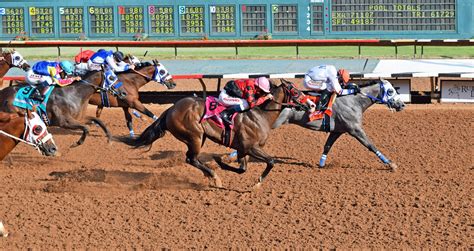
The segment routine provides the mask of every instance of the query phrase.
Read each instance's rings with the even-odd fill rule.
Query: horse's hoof
[[[392,162],[392,163],[389,164],[389,168],[390,167],[392,172],[395,172],[398,168],[397,164],[396,164]]]
[[[263,183],[259,182],[253,186],[253,190],[257,190],[261,188],[262,184]]]
[[[80,142],[76,142],[72,144],[70,148],[74,148],[79,146],[82,144]]]
[[[223,187],[222,182],[219,176],[216,175],[214,178],[214,183],[215,187],[220,188],[222,188]]]

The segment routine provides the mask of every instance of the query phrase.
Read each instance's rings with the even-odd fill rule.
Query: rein
[[[37,149],[39,149],[39,144],[36,144],[32,143],[20,138],[10,134],[2,130],[0,130],[0,134],[2,134],[6,136],[14,139],[21,142],[34,147]]]
[[[148,81],[152,80],[150,77],[134,69],[130,69],[137,74],[138,74],[142,76]]]

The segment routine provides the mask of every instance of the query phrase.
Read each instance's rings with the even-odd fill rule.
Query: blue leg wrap
[[[326,158],[327,160],[327,155],[323,154],[320,159],[319,165],[320,167],[324,167],[325,166]]]
[[[379,151],[377,151],[376,154],[379,158],[384,164],[388,164],[391,162]]]
[[[235,150],[229,154],[229,157],[233,158],[237,156],[237,150]]]
[[[132,110],[132,114],[138,118],[141,118],[141,114],[137,111],[133,109]]]
[[[134,130],[130,130],[130,136],[133,137],[135,136]]]

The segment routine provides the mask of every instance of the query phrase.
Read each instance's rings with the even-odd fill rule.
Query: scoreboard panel
[[[54,7],[29,7],[30,23],[31,34],[41,36],[54,36]]]
[[[2,29],[2,33],[5,34],[12,35],[16,35],[20,34],[26,30],[25,27],[25,20],[24,9],[23,7],[20,7],[16,8],[0,8],[0,12],[2,23],[1,21]]]
[[[267,30],[266,19],[267,15],[266,14],[266,5],[242,5],[241,12],[242,10],[242,32],[247,33],[254,33],[263,32]]]
[[[104,39],[130,39],[147,36],[151,39],[176,39],[193,37],[197,38],[208,37],[212,39],[249,39],[266,35],[276,39],[285,39],[386,38],[393,39],[402,38],[429,39],[474,38],[474,0],[264,0],[260,1],[240,0],[193,0],[192,2],[183,0],[163,0],[156,2],[145,0],[77,0],[73,1],[53,0],[1,0],[0,5],[0,39],[6,40],[24,37],[51,39],[99,38]]]
[[[236,5],[213,5],[209,7],[211,22],[211,32],[218,34],[236,34]]]
[[[60,32],[64,34],[80,34],[84,33],[85,29],[84,28],[84,8],[82,7],[61,7],[59,8],[60,22]]]
[[[417,1],[395,0],[376,2],[369,0],[360,0],[356,1],[350,0],[332,0],[331,8],[332,18],[332,31],[339,31],[343,32],[352,31],[410,31],[414,30],[419,31],[437,31],[441,30],[446,31],[455,31],[455,4],[456,0],[431,0]]]
[[[143,6],[118,6],[118,11],[120,26],[120,33],[134,34],[141,33],[145,33],[144,24],[144,13]]]
[[[174,6],[158,6],[152,5],[148,7],[148,12],[150,23],[150,28],[151,26],[150,32],[151,34],[162,35],[166,35],[170,36],[175,34],[174,19],[175,21],[174,14]]]
[[[191,5],[193,6],[179,6],[180,26],[180,30],[181,34],[186,35],[203,35],[205,31],[205,27],[204,25],[205,19],[204,6],[197,6]]]
[[[88,8],[89,18],[90,36],[104,36],[111,35],[115,33],[114,24],[114,10],[113,6],[91,6]]]

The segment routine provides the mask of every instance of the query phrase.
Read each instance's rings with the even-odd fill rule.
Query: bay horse
[[[80,138],[72,147],[82,145],[90,129],[79,121],[84,119],[87,123],[94,122],[100,126],[110,141],[111,135],[104,123],[99,119],[85,115],[87,109],[89,98],[101,87],[103,80],[103,73],[98,71],[92,71],[85,74],[80,81],[76,81],[67,86],[54,88],[48,101],[46,111],[50,122],[50,126],[56,126],[67,129],[74,130],[82,130],[82,134]],[[13,101],[18,90],[26,85],[9,86],[0,91],[0,111],[8,112],[12,113],[17,112],[22,109],[13,105]]]
[[[47,130],[46,126],[38,114],[34,111],[27,110],[26,113],[21,112],[15,113],[8,113],[0,112],[0,161],[3,160],[6,155],[13,150],[16,145],[20,142],[25,143],[34,147],[45,156],[53,156],[56,154],[57,148],[51,134]]]
[[[14,50],[5,50],[3,51],[2,52],[2,58],[0,61],[0,78],[4,77],[10,68],[11,68],[15,67],[20,68],[26,71],[31,67],[19,52]]]
[[[164,136],[165,132],[168,131],[176,138],[187,145],[188,149],[186,153],[186,162],[202,171],[205,176],[213,180],[216,187],[222,187],[222,182],[219,176],[211,169],[199,160],[198,156],[205,141],[208,138],[217,143],[222,145],[221,135],[223,130],[214,123],[207,120],[201,121],[206,111],[205,104],[205,99],[198,97],[186,97],[178,101],[172,106],[161,114],[161,116],[153,123],[136,139],[131,138],[121,139],[122,142],[137,147],[150,145],[156,140]],[[282,107],[289,105],[296,105],[290,101],[295,101],[288,90],[295,88],[291,82],[284,81],[277,87],[272,84],[271,92],[274,98],[273,100],[268,100],[260,106],[236,115],[234,120],[233,135],[229,147],[237,150],[238,159],[240,164],[240,168],[227,169],[240,174],[246,172],[247,161],[246,156],[249,155],[256,159],[266,163],[266,167],[260,177],[255,187],[259,187],[274,165],[274,159],[263,150],[265,144],[269,135],[272,125],[278,117],[281,111]]]
[[[358,141],[372,152],[386,165],[390,167],[393,172],[397,169],[397,165],[382,154],[371,141],[365,132],[362,126],[363,113],[371,106],[376,103],[384,104],[391,110],[399,111],[403,110],[405,105],[400,96],[389,81],[381,79],[377,81],[371,81],[365,84],[360,85],[361,89],[360,94],[337,97],[335,102],[332,107],[332,113],[331,124],[329,132],[319,164],[321,168],[325,166],[327,156],[333,144],[342,134],[347,133],[358,140]],[[286,123],[292,123],[311,130],[318,131],[329,131],[323,129],[323,120],[319,120],[309,121],[307,114],[303,111],[292,108],[284,108],[272,128],[276,128]]]
[[[118,79],[123,83],[120,89],[126,93],[126,97],[119,98],[113,94],[108,94],[109,104],[110,107],[122,107],[130,134],[133,138],[134,134],[132,119],[129,109],[130,108],[134,109],[144,114],[153,119],[159,118],[155,115],[142,104],[139,99],[139,89],[151,81],[157,82],[165,86],[169,89],[175,88],[176,84],[164,65],[153,59],[153,64],[146,62],[140,63],[136,69],[121,73],[117,73]],[[99,118],[104,107],[100,93],[94,93],[88,103],[96,106],[97,104],[96,117]]]

